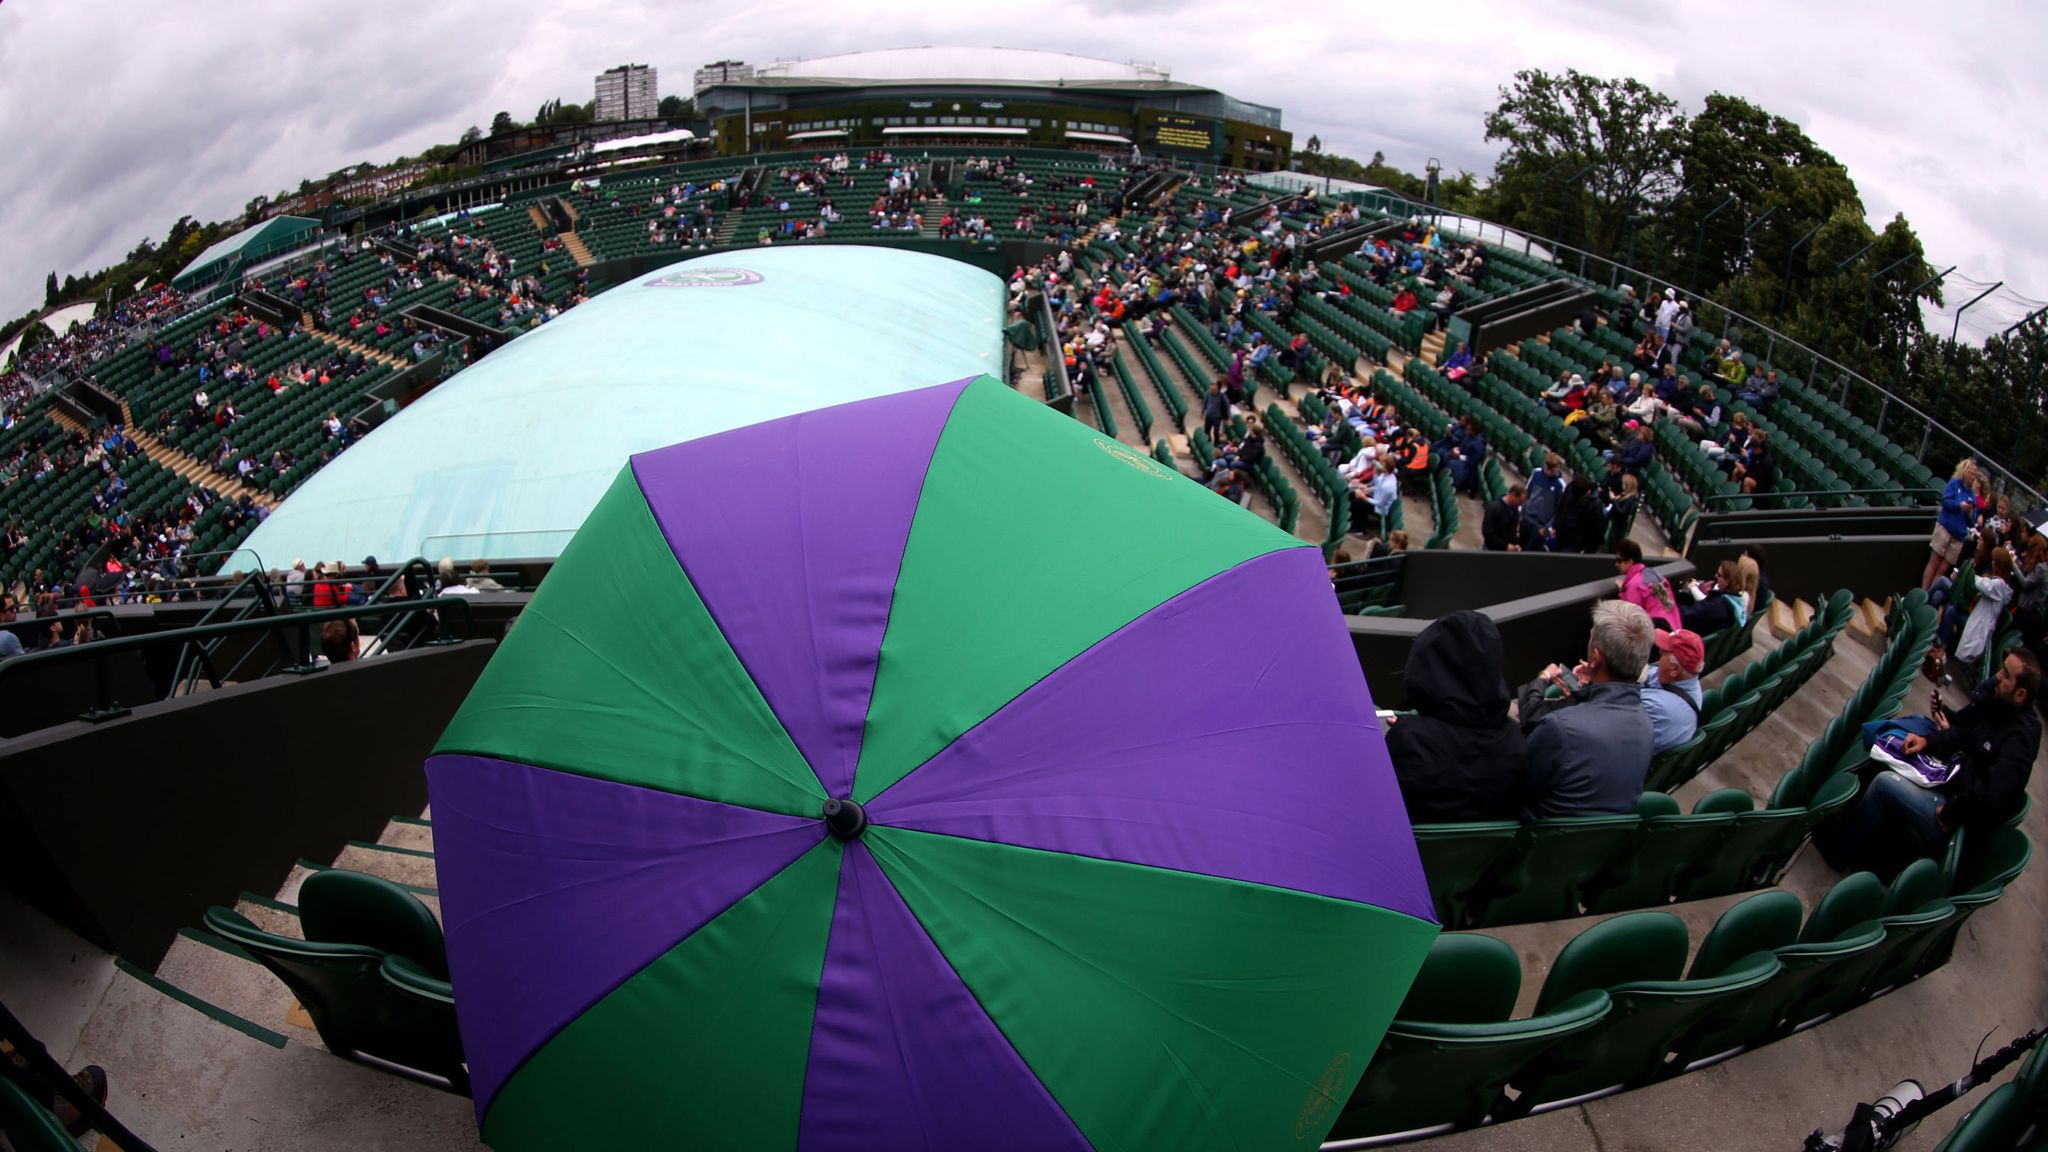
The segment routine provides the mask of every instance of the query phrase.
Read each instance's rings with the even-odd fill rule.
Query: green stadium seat
[[[1678,900],[1690,900],[1742,891],[1757,886],[1759,870],[1795,851],[1809,824],[1805,808],[1765,809],[1738,813],[1728,833],[1715,852],[1711,866],[1680,883],[1674,894]]]
[[[2025,869],[2031,858],[2031,843],[2018,828],[2006,828],[1994,833],[1985,849],[1965,851],[1958,846],[1956,864],[1944,870],[1951,875],[1949,900],[1957,909],[1956,917],[1938,930],[1921,963],[1920,970],[1922,974],[1944,965],[1951,957],[1955,941],[1968,918],[2001,896],[2005,887]],[[1964,839],[1959,832],[1951,841]]]
[[[1882,922],[1888,934],[1863,981],[1864,998],[1876,996],[1918,976],[1927,953],[1938,943],[1941,928],[1956,915],[1956,908],[1946,897],[1947,881],[1940,863],[1924,858],[1903,869],[1887,891]]]
[[[243,949],[279,978],[305,1007],[326,1046],[335,1054],[367,1057],[445,1081],[457,1092],[469,1091],[453,1015],[440,929],[431,912],[407,890],[383,878],[331,869],[308,877],[300,891],[300,911],[305,940],[266,932],[230,908],[216,906],[206,911],[206,928]]]
[[[2014,1141],[2025,1123],[2024,1102],[2015,1084],[2008,1083],[1995,1088],[1977,1107],[1968,1112],[1935,1148],[1934,1152],[2001,1152],[2015,1148]]]
[[[1780,966],[1774,953],[1751,953],[1710,978],[1682,979],[1688,944],[1684,922],[1666,912],[1637,912],[1617,916],[1587,929],[1561,950],[1537,1001],[1538,1014],[1590,990],[1605,990],[1613,1006],[1598,1027],[1561,1042],[1510,1082],[1517,1092],[1513,1114],[1541,1112],[1648,1082],[1665,1074],[1668,1055],[1722,1003],[1754,992],[1772,981]]]
[[[1678,884],[1717,852],[1719,844],[1732,832],[1738,813],[1729,809],[1679,814],[1676,800],[1663,792],[1647,792],[1637,807],[1642,816],[1638,835],[1625,853],[1610,863],[1605,873],[1587,885],[1586,911],[1597,914],[1663,905],[1671,900]],[[1732,789],[1746,801],[1748,794]]]
[[[1499,860],[1518,850],[1521,826],[1516,820],[1438,824],[1419,824],[1414,826],[1417,847],[1439,922],[1448,929],[1465,925],[1468,914],[1468,903],[1473,891]]]
[[[1512,946],[1483,935],[1441,935],[1329,1137],[1335,1141],[1401,1134],[1415,1136],[1477,1126],[1501,1104],[1503,1086],[1518,1072],[1559,1043],[1598,1027],[1609,1009],[1608,995],[1594,989],[1522,1021],[1510,1019],[1520,982],[1520,966]]]
[[[14,1152],[79,1152],[80,1146],[51,1112],[45,1109],[11,1078],[0,1076],[0,1136]]]
[[[1524,824],[1518,851],[1493,867],[1470,899],[1475,924],[1498,925],[1568,918],[1580,915],[1583,901],[1594,892],[1590,886],[1602,877],[1605,867],[1627,849],[1639,831],[1642,819],[1632,814],[1551,819]]]

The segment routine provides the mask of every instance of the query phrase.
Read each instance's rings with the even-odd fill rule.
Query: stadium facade
[[[1066,53],[1000,48],[968,49],[926,47],[864,52],[760,65],[751,76],[712,80],[697,94],[697,113],[710,121],[713,144],[720,156],[799,150],[904,148],[915,145],[1058,148],[1128,153],[1132,147],[1178,161],[1264,171],[1287,169],[1291,155],[1291,134],[1282,128],[1280,108],[1235,99],[1217,89],[1175,81],[1164,66],[1100,60]]]

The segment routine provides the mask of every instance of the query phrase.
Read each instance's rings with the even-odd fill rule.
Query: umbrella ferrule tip
[[[823,805],[822,815],[828,830],[835,838],[846,841],[858,838],[867,826],[868,820],[862,805],[850,798],[828,798]]]

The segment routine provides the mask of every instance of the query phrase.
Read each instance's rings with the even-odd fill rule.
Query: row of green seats
[[[1277,445],[1315,489],[1317,498],[1324,506],[1328,519],[1328,529],[1321,545],[1326,557],[1332,557],[1350,531],[1350,487],[1307,438],[1298,425],[1276,404],[1269,404],[1264,415],[1270,445]]]
[[[1474,928],[1544,921],[1725,895],[1758,887],[1757,877],[1772,875],[1797,851],[1815,825],[1855,795],[1852,780],[1845,794],[1834,789],[1811,805],[1761,808],[1741,789],[1722,789],[1701,798],[1687,815],[1666,792],[1644,792],[1634,813],[1515,822],[1497,821],[1415,825],[1417,842],[1439,920],[1449,927]]]
[[[1164,405],[1176,430],[1185,430],[1190,409],[1189,399],[1173,381],[1157,357],[1148,340],[1136,327],[1127,330],[1130,345],[1135,349],[1137,359]]]
[[[1962,887],[1948,884],[1932,861],[1922,861],[1887,888],[1870,872],[1847,876],[1827,892],[1809,914],[1789,891],[1763,892],[1725,911],[1692,953],[1684,921],[1665,911],[1619,915],[1586,929],[1559,951],[1529,1018],[1511,1018],[1520,991],[1521,965],[1513,947],[1492,937],[1459,933],[1440,936],[1329,1137],[1390,1142],[1506,1121],[1664,1080],[1722,1060],[1859,1005],[1946,963],[1962,914],[1957,902],[1982,889],[1998,893],[2024,868],[2029,851],[2022,835]]]
[[[1646,790],[1672,792],[1687,783],[1764,721],[1831,658],[1835,641],[1852,614],[1852,597],[1847,590],[1837,590],[1826,603],[1822,611],[1791,638],[1705,694],[1701,705],[1698,730],[1692,739],[1653,758],[1644,784]]]
[[[1138,388],[1120,352],[1113,352],[1110,359],[1110,366],[1137,426],[1136,433],[1141,440],[1150,440],[1153,421],[1153,414]]]
[[[1433,461],[1429,477],[1429,488],[1432,514],[1435,531],[1424,544],[1426,550],[1448,549],[1460,525],[1459,501],[1452,486],[1449,470],[1441,460]]]

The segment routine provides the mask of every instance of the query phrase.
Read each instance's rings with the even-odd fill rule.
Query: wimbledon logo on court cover
[[[645,287],[716,288],[749,286],[762,283],[764,278],[757,272],[738,268],[706,267],[672,271],[643,282]]]

